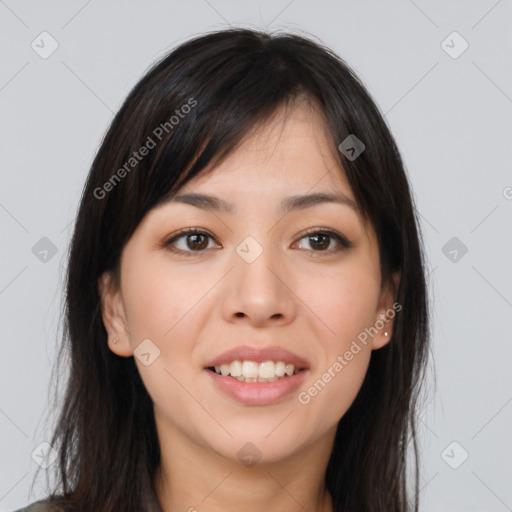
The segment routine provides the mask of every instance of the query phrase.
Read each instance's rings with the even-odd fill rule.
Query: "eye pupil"
[[[202,249],[206,247],[207,245],[207,241],[205,236],[201,234],[192,234],[187,236],[187,241],[190,241],[192,238],[195,242],[196,241],[201,238],[203,239],[203,244],[197,244],[193,243],[191,244],[187,243],[188,247],[192,249]],[[206,246],[204,243],[206,239]]]
[[[311,234],[310,239],[316,240],[314,243],[314,245],[318,248],[324,249],[328,248],[329,244],[329,235],[318,234],[316,235],[312,235]],[[324,239],[324,243],[320,245],[319,244],[318,246],[316,241],[320,238],[322,238]],[[325,244],[325,240],[327,240],[327,244]]]

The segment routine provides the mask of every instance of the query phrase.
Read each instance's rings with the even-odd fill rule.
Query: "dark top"
[[[31,504],[26,507],[19,509],[13,512],[47,512],[46,501],[47,500],[41,500]]]

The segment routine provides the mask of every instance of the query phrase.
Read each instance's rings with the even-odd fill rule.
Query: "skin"
[[[304,101],[294,104],[285,118],[282,107],[268,124],[259,126],[211,175],[195,177],[182,191],[213,195],[234,203],[236,214],[210,211],[179,203],[162,204],[150,211],[130,238],[121,255],[120,283],[116,283],[109,272],[99,278],[103,320],[109,335],[109,348],[120,357],[130,357],[143,339],[151,339],[150,352],[160,351],[159,357],[146,367],[137,356],[135,362],[153,403],[163,463],[154,481],[164,512],[204,510],[213,511],[331,511],[333,502],[323,483],[337,424],[354,400],[366,374],[372,351],[382,348],[391,338],[393,319],[375,335],[327,385],[305,405],[297,401],[298,392],[307,390],[351,345],[357,336],[393,307],[394,295],[390,287],[381,288],[378,246],[373,229],[364,225],[358,213],[345,204],[324,203],[283,215],[278,208],[283,197],[318,192],[341,193],[356,201],[342,171],[323,119],[314,105]],[[215,388],[203,365],[226,350],[244,344],[258,347],[279,345],[309,360],[310,368],[302,387],[279,402],[264,406],[248,406],[234,401]],[[261,245],[263,253],[251,264],[242,259],[234,249],[249,235]],[[327,228],[345,236],[354,246],[345,249],[333,238],[314,240],[303,232],[310,228]],[[186,235],[174,242],[175,252],[163,244],[180,230],[193,226],[214,236],[198,240]],[[249,467],[240,462],[237,453],[249,441],[262,453],[258,463]]]

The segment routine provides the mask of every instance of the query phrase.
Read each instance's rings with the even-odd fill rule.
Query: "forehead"
[[[319,107],[307,100],[299,99],[290,104],[282,106],[276,110],[270,118],[252,128],[235,150],[218,165],[211,164],[201,174],[186,183],[186,188],[199,192],[213,189],[233,192],[237,188],[251,189],[255,191],[279,192],[282,196],[284,192],[305,193],[320,188],[324,191],[341,191],[348,197],[354,200],[351,188],[346,178],[333,140],[324,117]]]

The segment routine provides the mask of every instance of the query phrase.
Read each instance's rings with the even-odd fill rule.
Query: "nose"
[[[225,283],[226,291],[222,307],[224,318],[230,322],[242,322],[254,327],[273,326],[281,326],[292,322],[296,315],[296,301],[292,290],[293,286],[291,275],[286,270],[285,262],[278,256],[277,252],[265,247],[256,259],[246,258],[243,249],[239,251],[234,251],[233,258],[234,267]],[[255,247],[250,245],[245,247],[254,252]]]

